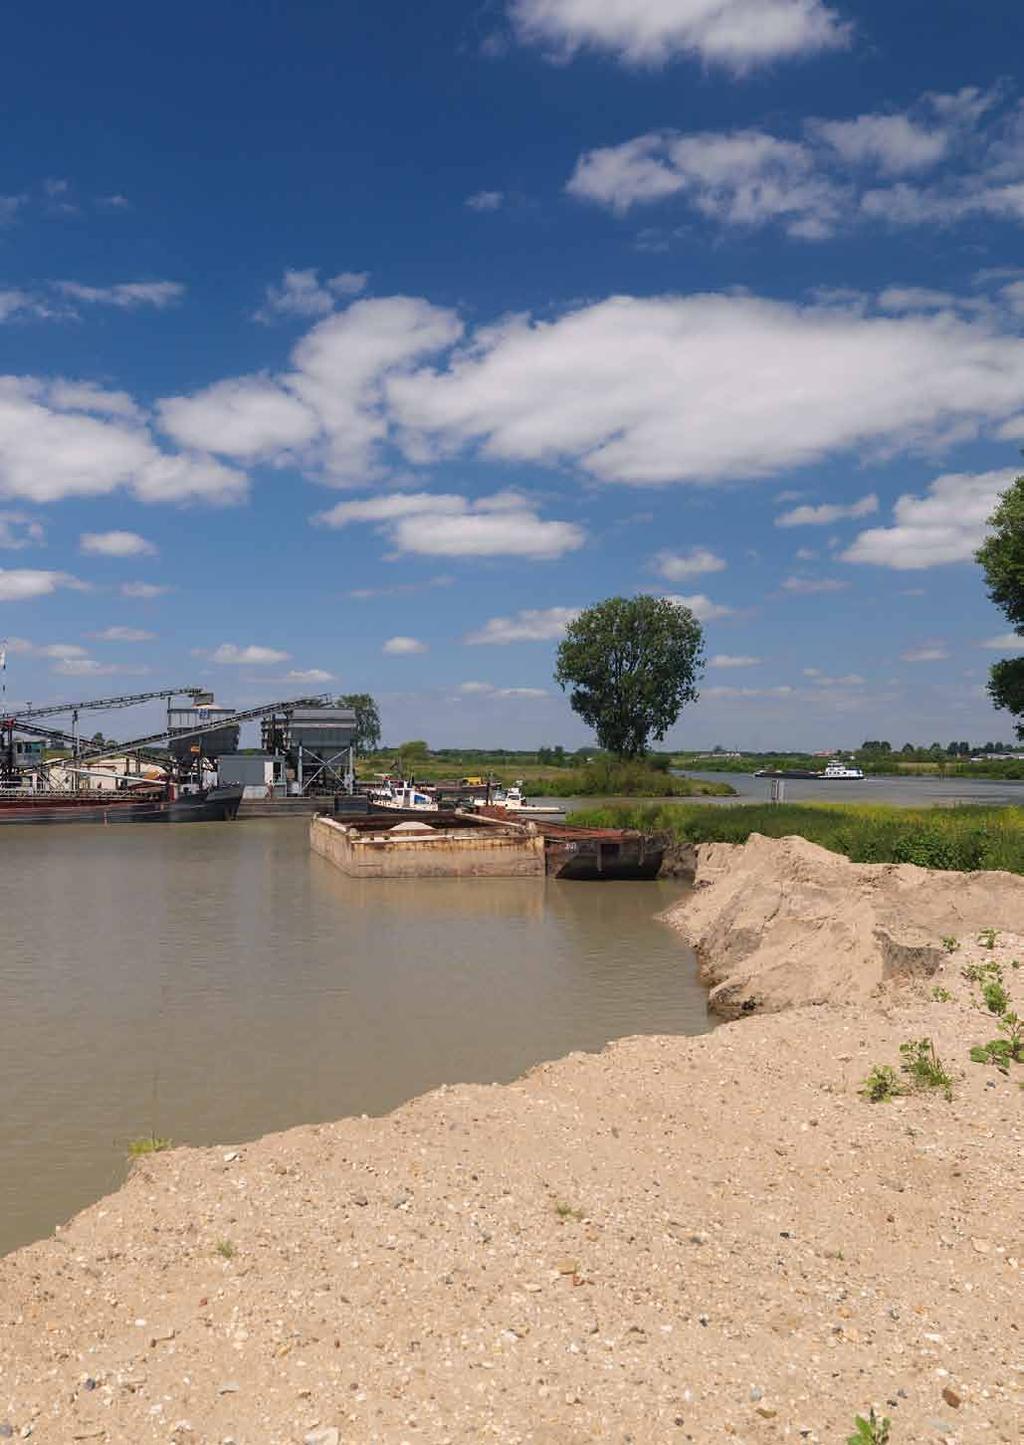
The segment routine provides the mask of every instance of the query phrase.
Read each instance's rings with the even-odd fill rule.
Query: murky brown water
[[[687,949],[654,915],[681,894],[675,884],[590,884],[520,880],[381,882],[348,880],[308,850],[304,821],[253,821],[225,825],[17,828],[0,829],[0,1253],[33,1239],[122,1181],[127,1140],[152,1132],[190,1143],[231,1142],[304,1122],[386,1110],[440,1082],[508,1080],[535,1063],[635,1032],[699,1033],[708,1027],[704,995]]]

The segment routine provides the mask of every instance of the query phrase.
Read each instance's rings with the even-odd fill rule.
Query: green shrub
[[[859,1092],[865,1098],[870,1102],[883,1102],[903,1094],[907,1091],[893,1068],[887,1065],[877,1065],[872,1068]]]

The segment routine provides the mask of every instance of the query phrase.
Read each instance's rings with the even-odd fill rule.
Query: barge
[[[351,877],[399,878],[422,877],[551,877],[574,881],[649,880],[657,877],[665,853],[662,841],[633,830],[584,828],[545,820],[511,821],[503,808],[430,812],[371,809],[360,815],[340,811],[314,817],[310,826],[310,847]]]
[[[240,785],[187,790],[171,788],[67,792],[51,791],[31,791],[0,793],[0,824],[103,824],[152,822],[163,823],[230,821],[237,816],[243,790]]]

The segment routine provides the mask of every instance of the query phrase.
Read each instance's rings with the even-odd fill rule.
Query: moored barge
[[[243,788],[239,785],[190,790],[171,788],[66,792],[41,790],[0,793],[0,824],[104,824],[150,822],[201,822],[234,820],[241,802]]]

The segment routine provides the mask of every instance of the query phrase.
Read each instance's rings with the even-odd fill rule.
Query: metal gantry
[[[126,741],[83,746],[77,733],[42,726],[31,718],[46,714],[47,709],[29,709],[0,717],[0,734],[6,733],[8,740],[13,740],[14,730],[48,742],[54,748],[71,751],[74,765],[94,763],[111,757],[133,755],[144,756],[173,736],[176,741],[196,738],[277,712],[286,713],[297,707],[319,707],[331,702],[329,693],[273,701],[214,718],[193,728],[181,730],[168,727]],[[97,700],[84,704],[50,705],[49,712],[71,711],[76,718],[78,707],[129,706],[133,703],[179,695],[208,696],[207,689],[186,688],[155,691],[147,694],[126,695],[114,700]]]

